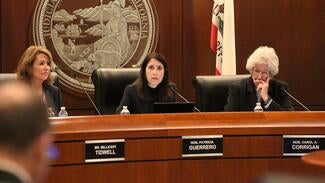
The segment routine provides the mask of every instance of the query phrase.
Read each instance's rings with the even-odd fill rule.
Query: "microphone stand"
[[[170,85],[171,90],[175,93],[178,95],[176,96],[178,96],[187,103],[190,103],[187,99],[180,94],[171,86]],[[194,106],[193,106],[195,111],[200,112],[201,112],[199,109]]]
[[[84,91],[84,92],[87,96],[88,98],[91,102],[96,111],[100,116],[101,114],[99,110],[95,104],[86,90],[82,84],[77,76],[75,78],[78,82],[80,86],[81,86]]]
[[[289,97],[293,99],[301,106],[307,111],[310,111],[308,108],[297,99],[293,96],[287,91],[286,90],[286,89],[282,87],[282,89]]]

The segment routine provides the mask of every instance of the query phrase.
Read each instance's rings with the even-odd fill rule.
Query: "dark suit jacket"
[[[233,84],[229,87],[227,103],[224,108],[225,111],[252,111],[256,105],[257,99],[255,87],[251,77],[242,80]],[[273,100],[267,109],[264,108],[264,103],[262,100],[262,106],[265,111],[277,111],[290,110],[294,110],[289,97],[281,88],[288,90],[287,84],[285,82],[277,80],[270,80],[268,94]]]
[[[120,113],[121,109],[122,111],[123,106],[128,106],[128,110],[129,110],[131,114],[142,113],[153,113],[154,111],[154,102],[160,102],[158,98],[159,95],[157,90],[155,89],[151,89],[147,86],[146,95],[147,97],[144,99],[138,95],[137,88],[136,84],[129,84],[131,85],[127,85],[124,91],[124,93],[121,101],[120,104],[116,110],[116,113]],[[176,97],[174,96],[169,100],[163,102],[172,102],[176,101]]]
[[[62,107],[62,101],[61,92],[59,88],[57,86],[45,84],[43,87],[44,90],[47,103],[47,106],[52,108],[57,115],[60,110],[61,105]]]
[[[1,170],[0,171],[0,183],[23,183],[22,180],[21,180],[15,175],[11,173]]]

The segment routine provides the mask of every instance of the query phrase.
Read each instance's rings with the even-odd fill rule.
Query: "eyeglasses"
[[[257,76],[261,75],[261,77],[265,77],[269,76],[269,72],[265,71],[260,71],[256,69],[253,70],[253,75]]]

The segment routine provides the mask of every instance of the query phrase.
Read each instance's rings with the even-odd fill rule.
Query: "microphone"
[[[188,100],[179,93],[170,85],[171,90],[175,93],[178,95],[176,96],[178,96],[187,103],[190,103]],[[201,112],[199,109],[194,106],[194,110],[198,112]]]
[[[97,113],[100,115],[101,115],[101,114],[99,110],[95,104],[86,90],[80,81],[78,77],[79,76],[75,76],[76,81],[77,80],[79,84],[82,88],[84,92],[87,96],[88,100],[89,99]]]
[[[283,91],[291,98],[295,101],[307,111],[310,111],[307,107],[298,100],[293,96],[283,87],[281,87],[282,91]]]

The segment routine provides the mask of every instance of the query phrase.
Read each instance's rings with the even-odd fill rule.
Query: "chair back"
[[[15,73],[0,73],[0,83],[7,82],[5,81],[17,80],[17,74]],[[53,85],[58,86],[58,76],[56,72],[51,72],[51,76],[50,76],[52,80],[53,84]]]
[[[116,109],[120,103],[124,92],[125,87],[129,84],[133,83],[137,78],[141,68],[99,68],[92,73],[92,81],[94,85],[95,89],[95,102],[101,114],[114,114]]]
[[[224,111],[224,107],[227,101],[229,85],[233,83],[242,79],[250,77],[249,73],[244,75],[232,75],[210,76],[195,76],[192,81],[193,87],[195,91],[196,99],[196,105],[199,110],[203,112],[209,112]]]

